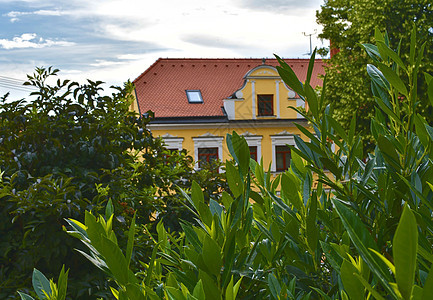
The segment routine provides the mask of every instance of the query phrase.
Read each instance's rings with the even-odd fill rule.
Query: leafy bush
[[[59,272],[64,261],[71,268],[70,285],[74,298],[96,295],[105,288],[105,280],[96,269],[86,264],[82,257],[71,249],[82,246],[75,240],[70,238],[63,229],[66,224],[63,218],[74,218],[82,220],[85,210],[99,211],[106,205],[108,198],[112,199],[117,211],[116,225],[118,237],[124,242],[123,234],[136,211],[138,224],[148,224],[162,220],[174,230],[179,227],[179,215],[189,215],[179,201],[179,197],[173,188],[175,184],[187,189],[191,186],[192,177],[202,176],[208,183],[212,175],[217,179],[214,187],[209,183],[210,190],[219,191],[218,183],[223,180],[213,172],[193,174],[192,158],[185,152],[168,153],[160,139],[156,139],[146,127],[152,116],[151,111],[141,116],[129,111],[133,88],[132,83],[126,83],[124,88],[115,88],[111,95],[102,95],[101,82],[89,82],[83,85],[67,80],[58,80],[50,84],[59,70],[38,68],[25,84],[34,86],[39,90],[31,94],[36,98],[28,103],[24,100],[9,101],[7,94],[2,99],[0,109],[0,165],[1,175],[0,218],[0,298],[12,297],[17,287],[31,287],[29,274],[34,266],[49,276]],[[148,251],[146,243],[138,240],[144,256]]]

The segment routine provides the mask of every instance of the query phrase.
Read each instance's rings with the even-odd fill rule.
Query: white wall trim
[[[283,134],[273,135],[271,135],[272,149],[272,155],[271,172],[276,172],[276,146],[284,146],[288,144],[289,145],[295,145],[294,135],[292,134],[286,134],[284,131]]]
[[[223,159],[222,143],[224,139],[223,137],[215,136],[211,136],[208,132],[207,136],[194,137],[192,138],[194,142],[194,151],[195,169],[197,170],[199,169],[198,160],[198,149],[201,148],[208,148],[217,147],[218,149],[218,158],[221,162]],[[222,172],[221,168],[220,167],[220,172]]]
[[[275,81],[276,85],[276,111],[277,117],[279,120],[280,116],[280,105],[279,86],[280,80],[277,80]]]
[[[252,97],[252,119],[256,119],[256,103],[257,99],[256,101],[255,88],[255,81],[253,80],[251,81]]]
[[[163,136],[162,138],[166,148],[169,149],[178,149],[180,152],[183,148],[182,145],[184,138],[172,137],[165,137]]]
[[[259,162],[262,156],[261,146],[261,142],[263,137],[258,135],[252,135],[251,133],[247,132],[246,132],[241,135],[246,139],[248,146],[256,146],[257,148],[257,159]]]

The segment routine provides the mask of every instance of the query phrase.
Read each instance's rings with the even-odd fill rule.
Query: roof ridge
[[[148,72],[150,72],[151,69],[159,62],[164,58],[162,58],[160,57],[143,72],[135,79],[133,80],[133,84],[136,80],[137,81]]]

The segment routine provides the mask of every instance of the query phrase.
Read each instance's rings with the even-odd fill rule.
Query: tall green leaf
[[[332,202],[351,240],[362,258],[377,277],[390,295],[397,297],[394,291],[388,283],[391,281],[390,275],[388,271],[387,266],[369,251],[369,248],[373,249],[377,251],[377,246],[369,232],[360,219],[348,208],[339,200],[335,199],[331,199]]]
[[[417,264],[416,264],[418,241],[418,233],[416,220],[414,215],[406,204],[403,210],[403,212],[393,239],[393,255],[396,272],[396,279],[398,288],[404,299],[410,299],[411,297],[414,284],[415,273]]]
[[[350,297],[351,300],[364,300],[364,287],[362,283],[358,279],[354,274],[360,274],[358,270],[352,263],[345,259],[344,259],[340,269],[341,271],[341,277],[345,290]]]

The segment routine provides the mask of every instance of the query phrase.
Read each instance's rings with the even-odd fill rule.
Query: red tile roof
[[[189,117],[220,116],[224,115],[222,110],[223,100],[227,98],[242,86],[244,82],[243,78],[248,71],[262,64],[262,59],[182,59],[160,58],[136,79],[134,81],[139,108],[142,113],[151,110],[155,113],[155,118],[166,117]],[[309,59],[286,59],[285,61],[290,65],[301,81],[305,81]],[[312,86],[322,85],[322,81],[318,78],[317,74],[324,74],[325,60],[316,60],[311,82]],[[185,90],[200,90],[203,98],[203,103],[188,103]],[[277,66],[278,62],[274,59],[266,59],[265,65]]]

